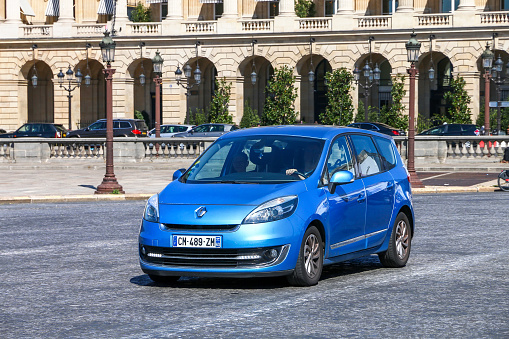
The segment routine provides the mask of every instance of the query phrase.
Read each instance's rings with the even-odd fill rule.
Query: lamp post
[[[33,68],[33,75],[31,78],[32,84],[35,89],[37,86],[37,81],[38,81],[36,65],[35,56],[35,51],[38,47],[37,43],[32,45],[33,55],[33,62],[34,60]]]
[[[425,187],[419,179],[416,173],[414,163],[415,130],[415,81],[418,71],[415,67],[415,63],[418,61],[421,44],[416,38],[416,34],[413,32],[410,39],[405,45],[407,52],[407,59],[411,65],[407,72],[410,77],[409,100],[409,122],[408,145],[408,150],[407,169],[409,173],[411,186],[419,188]]]
[[[369,51],[368,58],[365,65],[362,70],[363,76],[364,74],[365,83],[363,84],[359,82],[360,78],[361,70],[360,71],[356,65],[353,72],[354,76],[355,84],[363,88],[364,92],[365,106],[365,122],[369,122],[369,102],[370,90],[373,86],[379,84],[381,71],[378,66],[378,64],[376,64],[374,71],[370,65],[371,63],[370,59],[371,57],[371,41],[375,40],[371,35],[368,40],[369,46]]]
[[[160,137],[161,110],[160,95],[160,89],[162,82],[161,75],[162,77],[162,67],[164,61],[160,55],[159,51],[156,51],[156,55],[152,60],[153,65],[153,69],[155,76],[154,80],[155,84],[155,100],[156,102],[155,107],[156,111],[155,118],[155,124],[156,138]],[[160,144],[156,144],[157,151]]]
[[[183,72],[178,65],[176,70],[175,73],[176,80],[178,85],[186,89],[186,109],[189,110],[189,101],[190,91],[195,85],[199,86],[201,82],[201,71],[199,67],[198,60],[197,62],[197,66],[193,73],[193,71],[190,65],[186,63],[186,64],[183,68],[186,81],[185,85],[182,81],[182,76]],[[196,57],[198,57],[198,46],[201,44],[198,40],[195,45]],[[190,85],[191,74],[193,74],[195,82],[194,84]],[[186,114],[187,116],[187,111]]]
[[[497,98],[497,132],[500,133],[501,125],[501,91],[502,93],[501,87],[506,81],[507,77],[509,77],[509,63],[504,67],[506,67],[505,71],[505,75],[503,75],[503,67],[504,65],[499,54],[498,59],[494,62],[494,66],[492,69],[491,80],[496,84]]]
[[[65,75],[62,70],[57,74],[59,86],[61,88],[68,92],[67,99],[68,97],[68,130],[72,130],[71,104],[72,95],[71,94],[75,89],[80,87],[83,77],[82,73],[81,73],[79,67],[76,73],[75,77],[73,79],[74,73],[69,65]],[[68,85],[66,86],[64,85],[64,81],[67,81]]]
[[[114,60],[115,50],[116,44],[106,31],[104,37],[99,45],[100,46],[103,60],[106,62],[107,66],[103,71],[105,75],[106,85],[106,116],[107,120],[106,143],[106,172],[102,182],[97,188],[95,192],[97,194],[104,194],[119,193],[124,194],[122,186],[118,183],[114,173],[113,156],[113,118],[112,87],[112,81],[115,70],[111,68],[111,64]]]
[[[486,73],[482,76],[485,78],[485,124],[484,122],[485,130],[485,134],[488,135],[490,134],[490,122],[489,118],[490,118],[489,106],[490,94],[490,86],[491,70],[493,62],[494,57],[494,53],[490,49],[487,42],[485,51],[481,54],[484,69]]]

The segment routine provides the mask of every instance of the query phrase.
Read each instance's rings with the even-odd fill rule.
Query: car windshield
[[[249,137],[230,138],[217,141],[198,159],[184,175],[181,181],[187,183],[238,183],[261,184],[275,184],[303,180],[310,176],[316,169],[324,144],[324,140],[311,138],[288,136],[247,136]]]

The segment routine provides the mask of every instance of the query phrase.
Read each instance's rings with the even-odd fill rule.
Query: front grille
[[[238,226],[237,224],[231,225],[200,225],[174,224],[163,224],[164,227],[169,230],[218,230],[216,231],[232,230]]]
[[[204,268],[237,268],[259,266],[267,266],[275,263],[286,256],[288,250],[288,246],[282,246],[266,248],[240,249],[209,249],[158,247],[144,245],[140,245],[139,252],[141,259],[146,262],[152,264],[166,266],[191,267]],[[277,254],[275,256],[272,250],[275,250]]]

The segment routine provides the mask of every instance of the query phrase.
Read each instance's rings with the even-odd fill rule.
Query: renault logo
[[[206,207],[202,206],[195,210],[195,212],[197,217],[200,218],[207,213],[207,211]]]

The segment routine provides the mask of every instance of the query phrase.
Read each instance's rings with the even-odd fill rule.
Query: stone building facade
[[[91,78],[90,86],[83,85],[71,92],[71,129],[77,129],[105,116],[105,84],[99,43],[105,30],[115,28],[116,56],[112,66],[116,71],[113,81],[114,117],[133,117],[135,111],[145,111],[153,123],[155,107],[152,59],[158,50],[164,59],[162,93],[162,123],[183,123],[188,111],[207,110],[214,90],[214,77],[223,78],[233,85],[229,109],[236,122],[240,121],[246,104],[261,113],[265,97],[265,87],[275,68],[285,65],[293,68],[298,94],[295,105],[303,122],[319,122],[318,113],[326,106],[324,72],[343,67],[351,71],[357,66],[360,70],[367,63],[381,69],[381,82],[366,90],[357,85],[351,94],[363,103],[367,94],[369,106],[378,108],[390,102],[391,76],[405,74],[408,67],[405,46],[413,30],[422,44],[418,68],[416,112],[426,118],[445,113],[446,107],[443,98],[451,76],[462,76],[466,81],[466,88],[472,100],[471,109],[475,120],[484,102],[484,82],[481,55],[488,44],[505,65],[509,60],[509,0],[399,0],[398,4],[392,0],[315,0],[316,12],[313,17],[302,18],[296,17],[294,0],[265,1],[247,0],[145,0],[141,3],[151,8],[152,22],[136,23],[130,21],[129,16],[136,2],[130,0],[0,0],[0,129],[13,130],[26,122],[53,122],[67,124],[69,113],[68,92],[59,85],[57,74],[61,71],[80,71]],[[202,82],[197,86],[191,78],[189,91],[175,83],[175,70],[187,64],[202,71]],[[491,85],[490,98],[496,100],[496,86]],[[430,66],[435,70],[435,80],[429,80]],[[140,82],[141,73],[148,79],[143,87]],[[258,80],[253,84],[250,77],[254,71]],[[502,84],[501,91],[504,100],[507,87]],[[316,75],[314,81],[309,81],[310,70]],[[34,74],[37,78],[37,86],[32,86]],[[405,102],[408,109],[408,90]]]

